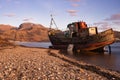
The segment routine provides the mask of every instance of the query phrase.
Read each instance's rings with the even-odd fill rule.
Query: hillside
[[[0,33],[10,30],[16,27],[9,25],[0,24]]]
[[[115,37],[120,39],[120,32],[118,31],[114,31],[115,35]]]
[[[116,40],[119,41],[120,41],[120,32],[118,31],[114,31]]]
[[[27,42],[34,41],[49,41],[47,33],[48,30],[49,29],[40,24],[28,23],[22,23],[18,28],[13,26],[7,25],[5,25],[1,24],[0,27],[0,37],[4,39],[12,40],[19,41],[29,41]],[[120,40],[120,32],[118,31],[114,31],[115,33],[115,38],[118,40]]]
[[[5,39],[11,40],[22,41],[48,41],[49,40],[47,34],[48,28],[46,28],[43,26],[39,24],[29,23],[24,23],[20,24],[21,25],[17,28],[12,26],[4,25],[0,25],[0,36]]]

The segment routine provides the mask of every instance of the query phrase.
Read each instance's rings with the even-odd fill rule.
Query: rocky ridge
[[[49,29],[44,26],[40,24],[30,23],[23,23],[21,24],[20,24],[18,28],[13,26],[9,25],[0,24],[0,37],[3,37],[1,38],[10,40],[21,41],[25,41],[30,42],[35,41],[33,42],[44,41],[49,41],[48,34],[47,36],[48,30]],[[116,40],[119,41],[120,41],[120,32],[118,31],[114,31]]]
[[[0,25],[0,37],[4,39],[12,40],[19,41],[29,41],[27,42],[33,41],[37,41],[35,42],[40,41],[48,41],[49,40],[47,34],[48,28],[47,28],[40,24],[28,23],[22,23],[18,28],[16,27],[11,26],[7,25]]]

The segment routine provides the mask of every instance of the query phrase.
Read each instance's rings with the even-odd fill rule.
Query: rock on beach
[[[0,51],[0,80],[108,80],[108,78],[104,76],[100,75],[99,74],[83,68],[70,63],[69,61],[65,61],[66,57],[64,60],[60,58],[65,56],[63,55],[59,55],[59,51],[58,50],[54,50],[39,48],[34,48],[22,47],[18,46],[14,48],[10,48],[2,49]],[[51,56],[55,53],[55,54],[56,55],[58,54],[58,56],[54,57],[56,56]],[[116,74],[119,76],[120,74]],[[114,78],[111,80],[115,80]]]

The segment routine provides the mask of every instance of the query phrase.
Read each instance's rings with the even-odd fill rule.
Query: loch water
[[[105,47],[105,49],[106,51],[102,53],[92,52],[83,52],[76,55],[75,55],[71,54],[73,55],[65,54],[65,55],[69,57],[73,58],[79,61],[81,61],[81,60],[89,64],[91,64],[95,65],[109,69],[120,71],[120,42],[116,42],[116,43],[110,45],[111,47],[111,55],[109,52],[108,46]],[[50,48],[48,47],[52,44],[49,42],[16,42],[17,44],[29,47],[35,47]]]
[[[120,43],[115,43],[109,46],[111,46],[111,53],[109,53],[109,49],[107,45],[105,48],[105,52],[97,53],[99,52],[81,52],[74,55],[70,55],[69,57],[73,58],[79,61],[83,61],[89,64],[97,65],[98,66],[109,69],[113,70],[120,71]]]

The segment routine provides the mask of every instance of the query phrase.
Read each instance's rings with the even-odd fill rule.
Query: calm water
[[[67,54],[66,56],[68,56],[77,60],[81,60],[87,63],[96,65],[110,69],[116,70],[120,71],[120,43],[115,43],[111,45],[111,49],[112,51],[110,55],[109,52],[100,53],[90,52],[81,53],[76,55],[71,55]],[[17,44],[26,46],[31,47],[40,47],[47,48],[52,44],[49,42],[17,42]],[[108,48],[106,45],[105,50],[108,50]]]
[[[36,47],[49,48],[49,46],[52,44],[49,42],[16,42],[16,44],[25,46],[30,47]]]

